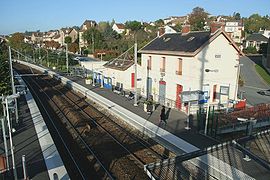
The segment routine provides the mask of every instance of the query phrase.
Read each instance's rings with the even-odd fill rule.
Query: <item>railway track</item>
[[[87,159],[91,161],[91,160],[95,159],[99,162],[94,165],[98,170],[102,167],[107,174],[106,178],[111,177],[119,179],[147,179],[147,177],[143,170],[143,165],[165,159],[173,155],[168,151],[150,139],[145,139],[145,137],[138,136],[133,130],[114,120],[98,110],[94,105],[86,101],[84,97],[77,94],[59,83],[59,81],[43,76],[39,76],[34,78],[29,77],[32,86],[36,86],[35,90],[39,89],[38,91],[43,94],[44,99],[50,102],[51,106],[56,106],[53,108],[61,119],[62,124],[69,124],[67,129],[83,150],[88,149]],[[69,115],[76,116],[76,118],[68,118]],[[79,142],[78,139],[82,139]]]

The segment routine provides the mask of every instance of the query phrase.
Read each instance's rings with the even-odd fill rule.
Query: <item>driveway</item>
[[[260,90],[266,89],[270,89],[270,86],[265,83],[264,81],[257,73],[254,66],[256,64],[251,59],[246,56],[240,58],[240,63],[242,64],[240,73],[241,77],[244,81],[244,85],[243,87],[239,87],[239,93],[244,91],[243,97],[247,99],[247,103],[250,105],[254,105],[262,103],[269,103],[270,101],[270,97],[268,96],[264,96],[257,93]],[[260,57],[255,57],[258,58]],[[258,60],[257,58],[256,61]]]

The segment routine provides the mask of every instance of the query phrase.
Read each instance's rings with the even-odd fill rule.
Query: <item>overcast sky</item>
[[[247,17],[254,13],[257,13],[261,15],[270,15],[270,0],[95,0],[97,1],[91,0],[1,0],[0,7],[0,34],[8,34],[16,32],[20,32],[38,30],[45,31],[53,29],[58,29],[62,27],[74,26],[75,25],[80,26],[86,19],[98,21],[112,21],[113,18],[117,22],[124,22],[128,20],[149,21],[154,21],[161,18],[165,18],[169,16],[178,16],[185,15],[191,12],[194,7],[202,7],[209,13],[213,15],[231,15],[235,12],[239,12],[242,16]]]

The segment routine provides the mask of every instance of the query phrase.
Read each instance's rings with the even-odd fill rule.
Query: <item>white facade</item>
[[[114,25],[113,23],[112,29],[118,33],[118,34],[122,34],[125,30],[125,28],[118,27],[120,26],[115,23]],[[123,25],[121,24],[121,26],[125,26]]]
[[[130,91],[134,91],[134,87],[132,87],[132,74],[135,72],[134,65],[133,65],[124,71],[119,70],[110,68],[105,68],[107,69],[103,71],[103,75],[106,77],[110,77],[112,80],[112,85],[116,86],[118,82],[119,83],[122,84],[124,90]],[[141,77],[141,66],[138,65],[137,68],[137,79],[140,79]],[[139,93],[141,90],[141,85],[142,85],[141,81],[137,81],[137,88]]]
[[[265,37],[269,39],[270,35],[270,30],[262,30],[260,29],[259,33],[265,36]]]
[[[229,99],[236,99],[238,95],[236,95],[238,86],[237,77],[238,73],[239,57],[237,50],[232,46],[223,34],[220,34],[219,36],[206,46],[194,57],[186,57],[178,55],[165,55],[160,52],[160,54],[142,54],[142,95],[147,96],[147,78],[152,78],[152,86],[151,93],[155,101],[159,101],[160,91],[159,93],[160,84],[160,80],[166,81],[166,98],[165,105],[175,107],[177,99],[177,84],[182,86],[183,90],[181,91],[194,91],[201,90],[210,92],[210,103],[227,103]],[[220,95],[214,99],[214,92],[219,93],[222,86],[229,88],[229,96],[225,95]],[[182,60],[182,75],[177,75],[179,59],[180,57]],[[165,57],[165,73],[160,73],[161,64],[161,60]],[[151,59],[151,69],[147,71],[147,62],[150,57]],[[210,72],[205,72],[206,68],[210,70]],[[183,110],[183,101],[181,107]]]
[[[243,34],[242,32],[244,31],[244,27],[241,23],[237,22],[226,22],[225,27],[225,32],[229,34],[234,42],[238,43],[242,43],[243,39]]]
[[[82,62],[80,63],[82,67],[84,67],[89,70],[102,75],[102,79],[104,79],[104,77],[111,78],[112,81],[112,85],[116,86],[118,82],[119,83],[122,84],[123,90],[132,91],[134,90],[134,87],[132,87],[132,73],[134,73],[135,72],[134,65],[131,66],[127,69],[123,71],[115,69],[104,67],[104,64],[108,62],[106,61],[85,61],[87,62]],[[139,65],[137,65],[137,79],[141,79],[141,74],[142,76],[141,70],[141,66]],[[142,91],[141,90],[142,81],[138,80],[137,83],[138,92]]]
[[[166,34],[172,33],[176,33],[178,32],[171,27],[167,25],[165,25],[164,28]]]

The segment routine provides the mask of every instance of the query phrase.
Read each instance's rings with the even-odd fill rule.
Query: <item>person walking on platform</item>
[[[165,122],[163,123],[167,124],[166,120],[165,107],[166,106],[162,106],[160,117],[160,123]]]

